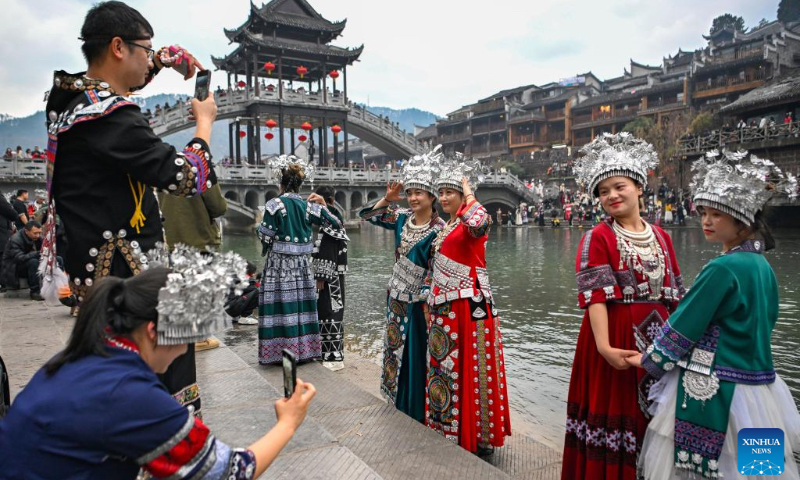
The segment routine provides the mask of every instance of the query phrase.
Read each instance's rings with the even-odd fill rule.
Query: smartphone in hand
[[[209,93],[211,72],[208,70],[200,70],[196,76],[196,81],[195,92],[194,97],[200,101],[204,101],[208,97]]]
[[[295,389],[297,376],[296,373],[297,367],[296,358],[294,354],[288,350],[284,349],[282,352],[283,370],[284,392],[286,398],[290,398],[293,394]]]

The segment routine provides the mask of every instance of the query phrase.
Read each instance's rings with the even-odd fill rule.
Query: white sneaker
[[[322,363],[324,367],[332,371],[337,371],[341,370],[345,368],[344,363],[343,361],[337,361],[331,362],[327,361],[323,361]]]
[[[258,325],[259,322],[257,318],[249,317],[240,317],[238,320],[238,324],[243,325]]]

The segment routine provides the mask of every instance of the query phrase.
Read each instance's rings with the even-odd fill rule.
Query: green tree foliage
[[[786,22],[800,21],[800,0],[781,0],[778,7],[777,14],[777,18],[779,21]]]
[[[707,131],[712,130],[715,125],[715,121],[713,115],[708,112],[704,112],[697,115],[691,122],[689,129],[694,135],[701,134]]]
[[[732,27],[735,31],[744,32],[746,28],[743,17],[739,16],[735,16],[729,13],[724,14],[714,18],[709,33],[711,35],[728,27]]]

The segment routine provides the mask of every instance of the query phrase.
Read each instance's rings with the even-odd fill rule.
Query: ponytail
[[[764,210],[761,210],[755,215],[752,227],[753,233],[761,238],[764,243],[764,251],[768,251],[774,249],[776,245],[776,243],[769,227],[764,219]]]
[[[53,374],[63,365],[89,355],[107,356],[104,339],[108,332],[115,335],[129,335],[142,324],[150,321],[157,322],[158,315],[157,308],[159,291],[166,283],[170,269],[158,267],[149,269],[134,277],[126,279],[115,277],[107,277],[98,281],[90,291],[82,305],[68,342],[65,349],[45,364],[45,369],[48,374]]]

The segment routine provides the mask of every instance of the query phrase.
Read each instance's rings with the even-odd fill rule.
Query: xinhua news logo
[[[781,475],[784,470],[784,431],[777,428],[745,428],[738,431],[737,463],[740,474],[745,475]]]

